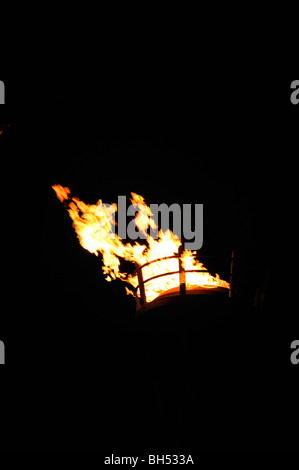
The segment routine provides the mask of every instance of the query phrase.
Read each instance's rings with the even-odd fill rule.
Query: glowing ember
[[[132,193],[131,202],[139,209],[134,221],[139,231],[146,235],[146,244],[140,244],[136,241],[134,245],[128,243],[124,244],[121,238],[114,232],[115,220],[114,216],[117,210],[117,204],[106,205],[100,200],[95,204],[86,204],[75,197],[71,197],[69,188],[58,185],[52,186],[59,200],[67,203],[67,209],[73,221],[73,226],[82,247],[95,255],[102,254],[103,270],[107,281],[118,278],[130,284],[133,288],[138,286],[138,280],[137,276],[120,271],[120,258],[140,266],[157,259],[177,254],[181,241],[171,230],[159,231],[157,240],[153,238],[147,231],[148,227],[157,228],[155,223],[151,216],[150,208],[145,204],[142,196]],[[176,273],[154,279],[144,284],[147,302],[152,301],[167,290],[179,287],[179,274]],[[219,275],[213,276],[207,272],[186,273],[186,289],[196,287],[211,288],[222,287],[229,288],[229,283],[220,279]],[[179,270],[179,258],[172,258],[151,263],[143,268],[142,272],[144,281],[160,274]],[[185,250],[182,254],[181,258],[184,269],[201,270],[205,269],[202,263],[195,259],[196,252]],[[133,294],[133,290],[126,287],[127,294]]]

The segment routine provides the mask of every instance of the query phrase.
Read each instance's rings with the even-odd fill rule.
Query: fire
[[[62,202],[69,197],[68,196],[68,195],[70,192],[69,188],[65,187],[63,187],[60,185],[53,185],[52,188],[56,193],[57,196],[61,203]]]
[[[146,205],[142,196],[132,193],[131,203],[139,210],[134,220],[139,231],[146,235],[146,244],[138,244],[124,243],[114,230],[117,204],[107,205],[103,204],[100,198],[96,204],[86,204],[75,197],[71,197],[70,189],[59,185],[52,186],[60,202],[64,202],[73,222],[73,226],[82,247],[97,256],[102,255],[102,269],[108,282],[118,278],[128,283],[132,288],[126,287],[127,294],[134,294],[132,289],[138,286],[137,274],[130,274],[120,271],[120,259],[132,262],[137,266],[142,266],[147,263],[153,262],[142,269],[143,281],[163,273],[176,271],[176,273],[150,280],[144,284],[147,302],[152,301],[167,290],[179,287],[179,257],[155,261],[161,258],[176,255],[181,244],[181,240],[170,230],[157,232],[159,238],[155,239],[147,233],[148,227],[157,228],[155,223],[151,216],[150,208]],[[194,270],[199,272],[186,273],[185,276],[187,289],[197,287],[209,288],[222,287],[229,288],[229,283],[221,279],[217,274],[213,276],[207,272],[200,272],[206,268],[195,258],[196,252],[185,250],[180,257],[185,270]]]

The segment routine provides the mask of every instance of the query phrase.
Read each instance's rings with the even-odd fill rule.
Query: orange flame
[[[144,281],[154,276],[168,272],[178,271],[178,258],[174,258],[153,262],[157,259],[177,254],[181,241],[171,230],[158,231],[158,240],[147,234],[147,227],[157,228],[155,223],[151,216],[150,208],[146,205],[142,196],[132,193],[131,202],[139,209],[134,221],[139,230],[146,235],[146,244],[137,243],[133,245],[129,243],[124,244],[121,239],[114,231],[115,222],[114,216],[117,211],[117,204],[108,205],[103,204],[101,199],[95,204],[86,204],[75,197],[70,197],[70,189],[59,185],[52,186],[60,202],[68,201],[68,211],[81,246],[97,256],[101,252],[103,265],[102,269],[107,281],[118,278],[129,283],[133,288],[138,286],[137,276],[120,271],[120,260],[124,259],[140,266],[152,261],[152,263],[142,269]],[[147,302],[150,302],[167,290],[179,287],[179,274],[176,273],[148,281],[144,284]],[[186,289],[196,286],[207,288],[224,287],[229,289],[229,283],[220,279],[219,275],[213,276],[207,272],[186,273]],[[181,257],[183,266],[186,270],[190,269],[199,271],[205,269],[202,263],[195,259],[196,252],[185,250]],[[126,293],[133,294],[132,290],[126,287]]]
[[[63,187],[60,185],[53,185],[52,188],[55,191],[56,195],[60,201],[61,202],[68,198],[68,195],[70,192],[69,188],[65,187]]]

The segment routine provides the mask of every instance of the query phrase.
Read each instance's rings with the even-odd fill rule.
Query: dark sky
[[[5,341],[7,352],[7,394],[13,381],[28,380],[27,391],[15,409],[16,420],[27,422],[26,403],[30,404],[36,429],[49,424],[43,435],[32,431],[22,445],[62,447],[66,433],[68,447],[81,440],[85,446],[97,446],[97,434],[91,431],[102,420],[106,431],[105,446],[117,450],[128,441],[127,430],[135,419],[133,438],[142,446],[139,428],[153,446],[162,444],[164,429],[172,446],[184,433],[184,425],[194,447],[196,441],[189,415],[202,416],[195,373],[201,353],[208,357],[200,369],[219,387],[216,375],[225,381],[225,370],[210,350],[215,337],[229,363],[229,378],[235,377],[236,367],[241,376],[243,395],[236,401],[243,411],[244,423],[239,422],[235,411],[234,419],[248,431],[242,442],[234,432],[230,437],[237,447],[250,446],[250,414],[246,403],[254,393],[259,411],[266,403],[266,391],[277,385],[274,364],[267,368],[269,387],[259,397],[256,391],[267,356],[267,344],[277,348],[275,358],[279,363],[279,374],[287,383],[283,396],[293,392],[293,370],[289,369],[289,343],[296,337],[292,312],[275,311],[276,299],[275,265],[292,248],[281,237],[280,233],[294,185],[295,134],[299,115],[289,101],[289,81],[263,72],[254,73],[234,64],[209,73],[199,73],[196,67],[162,65],[154,67],[145,62],[135,66],[123,64],[116,68],[103,70],[92,78],[28,79],[28,88],[13,81],[7,81],[5,110],[1,112],[2,198],[2,214],[4,226],[4,253],[9,258],[5,272],[7,284],[3,299],[7,307],[1,316],[1,339]],[[136,324],[134,299],[125,295],[124,284],[119,281],[107,283],[102,275],[100,259],[80,247],[68,215],[50,187],[54,184],[69,186],[73,194],[87,203],[94,203],[100,198],[105,202],[117,202],[117,196],[135,192],[144,196],[147,203],[204,203],[204,252],[215,256],[217,266],[227,277],[231,250],[235,248],[237,254],[235,278],[238,302],[230,322],[219,323],[213,309],[206,338],[196,320],[197,337],[187,326],[187,339],[180,336],[180,326],[169,319]],[[183,388],[182,423],[179,432],[170,431],[173,417],[178,412],[178,386],[187,370],[189,375],[188,384]],[[266,282],[268,286],[267,306],[261,311],[254,309],[254,295]],[[243,344],[258,343],[253,359],[247,352],[245,364],[239,359]],[[212,423],[206,415],[205,444],[208,448],[213,440]],[[214,419],[227,420],[223,406],[213,404]],[[270,428],[276,394],[266,412],[265,429]],[[217,434],[215,445],[225,447],[231,445]],[[282,407],[277,407],[278,422],[283,415]],[[181,345],[188,343],[190,348],[181,354]],[[262,432],[253,445],[261,446]],[[250,376],[251,386],[243,385]],[[15,390],[13,403],[19,399]],[[209,398],[206,390],[201,400]],[[285,417],[281,429],[288,425]],[[270,445],[275,441],[271,433]]]

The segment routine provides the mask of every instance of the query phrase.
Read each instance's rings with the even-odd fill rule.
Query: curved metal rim
[[[181,256],[183,252],[183,245],[180,245],[177,253],[173,255],[159,258],[149,261],[143,265],[137,266],[133,274],[138,276],[138,285],[133,290],[136,303],[136,314],[139,315],[139,313],[145,309],[153,307],[157,305],[156,301],[164,299],[168,299],[172,296],[166,294],[162,293],[152,301],[147,302],[144,284],[161,277],[177,274],[179,277],[179,282],[177,287],[180,291],[174,296],[179,298],[192,294],[204,294],[218,292],[229,292],[229,297],[231,297],[232,273],[233,267],[234,249],[231,258],[230,281],[230,285],[229,289],[225,287],[217,286],[210,288],[211,287],[198,286],[197,292],[195,287],[190,287],[186,290],[186,278],[185,274],[198,272],[199,273],[204,272],[213,275],[208,269],[198,269],[184,270]],[[162,273],[144,280],[142,270],[145,267],[156,262],[178,258],[178,270],[176,271]],[[206,255],[201,255],[200,258],[203,259],[213,257]],[[137,294],[138,288],[140,296]]]
[[[179,276],[180,272],[178,269],[177,271],[167,272],[156,275],[147,279],[143,281],[143,285],[144,284],[155,279],[165,276],[177,274],[178,274]],[[184,273],[198,272],[196,273],[204,272],[209,273],[209,272],[207,269],[203,270],[192,269],[194,270],[184,270]],[[135,295],[139,287],[139,283],[133,290],[134,294]],[[180,285],[176,286],[179,287],[179,286]]]
[[[198,296],[207,296],[209,297],[215,295],[220,297],[226,295],[228,299],[228,296],[227,288],[218,286],[212,289],[198,288],[187,290],[185,295],[183,295],[178,292],[167,294],[167,291],[150,302],[145,303],[144,305],[140,305],[136,312],[136,317],[152,309],[166,305],[175,303],[184,302],[186,298],[190,299],[190,300],[194,299]]]
[[[132,275],[134,276],[138,274],[136,273],[141,270],[145,267],[149,265],[160,261],[164,261],[164,260],[177,258],[178,259],[180,258],[180,254],[177,254],[169,256],[159,258],[149,261],[146,263],[137,267],[135,271],[134,271]],[[211,256],[205,255],[201,255],[201,258],[212,258]],[[185,272],[187,272],[186,270]]]

